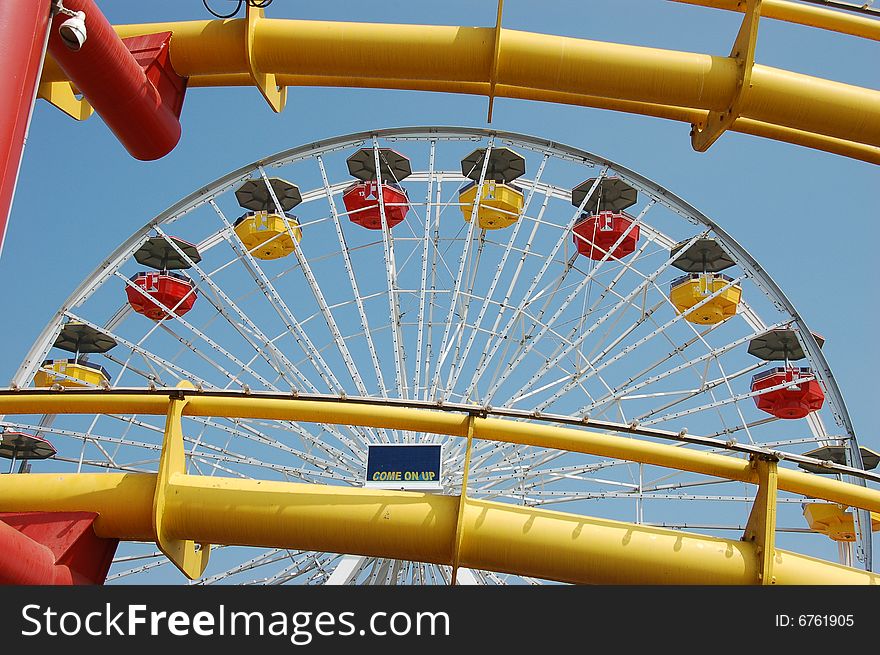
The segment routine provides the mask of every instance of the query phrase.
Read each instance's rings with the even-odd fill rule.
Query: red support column
[[[0,253],[3,245],[29,123],[31,117],[44,56],[52,3],[48,0],[7,0],[0,3],[0,99]]]

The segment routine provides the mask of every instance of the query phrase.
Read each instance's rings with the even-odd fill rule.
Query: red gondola
[[[812,369],[805,367],[788,366],[790,367],[777,367],[753,376],[751,390],[755,392],[805,378],[813,378],[807,381],[801,381],[783,388],[760,394],[753,397],[758,408],[774,416],[784,419],[797,419],[806,417],[809,413],[820,410],[824,402],[824,393],[820,384],[813,376]]]
[[[622,258],[635,252],[639,238],[639,225],[630,228],[634,219],[623,212],[602,211],[597,214],[591,214],[576,224],[573,229],[573,239],[579,253],[594,260],[601,260],[620,238],[626,233],[621,242],[610,254],[609,258]]]
[[[395,184],[385,182],[380,185],[374,180],[355,182],[344,191],[343,200],[345,207],[351,221],[368,229],[381,230],[382,224],[378,193],[381,186],[383,202],[385,206],[385,215],[388,226],[392,228],[404,220],[408,211],[408,196],[403,188]]]
[[[137,312],[157,322],[171,317],[160,305],[172,310],[177,316],[182,316],[191,310],[197,298],[197,294],[192,280],[183,275],[168,271],[139,272],[130,279],[137,288],[127,285],[126,290],[129,304]]]

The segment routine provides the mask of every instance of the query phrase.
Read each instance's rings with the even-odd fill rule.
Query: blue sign
[[[439,488],[441,479],[441,446],[437,444],[369,444],[366,475],[366,485],[371,486],[397,488]]]

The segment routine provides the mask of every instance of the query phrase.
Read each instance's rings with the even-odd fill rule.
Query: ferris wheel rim
[[[138,229],[99,264],[68,297],[40,333],[12,379],[12,385],[25,385],[38,364],[40,352],[54,335],[68,308],[73,307],[87,298],[102,278],[102,273],[112,270],[131,255],[147,234],[171,218],[187,212],[244,179],[260,167],[277,167],[295,160],[306,159],[325,152],[359,144],[371,139],[446,138],[466,137],[475,140],[486,138],[516,141],[544,151],[579,160],[583,163],[612,169],[622,177],[649,191],[671,210],[710,229],[736,258],[737,262],[779,307],[792,317],[792,324],[796,325],[811,363],[821,369],[821,376],[833,401],[832,411],[844,429],[851,445],[849,450],[856,467],[861,467],[861,458],[854,427],[842,394],[825,356],[806,322],[776,282],[739,242],[708,216],[673,192],[643,175],[612,160],[580,148],[540,137],[509,131],[460,126],[408,126],[362,131],[331,137],[286,149],[256,160],[218,177],[169,206]]]

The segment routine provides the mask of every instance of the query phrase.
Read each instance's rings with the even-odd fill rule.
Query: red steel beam
[[[61,38],[57,28],[70,17],[60,13],[54,17],[49,39],[49,51],[56,62],[92,106],[131,155],[140,160],[155,160],[169,153],[177,144],[181,135],[179,116],[181,96],[173,93],[163,93],[148,79],[147,74],[108,21],[92,0],[64,0],[65,9],[85,12],[87,39],[78,51],[68,50]]]
[[[0,513],[0,585],[47,585],[102,584],[105,579],[119,540],[98,537],[94,532],[93,523],[98,514],[86,512],[26,512],[22,513]]]

